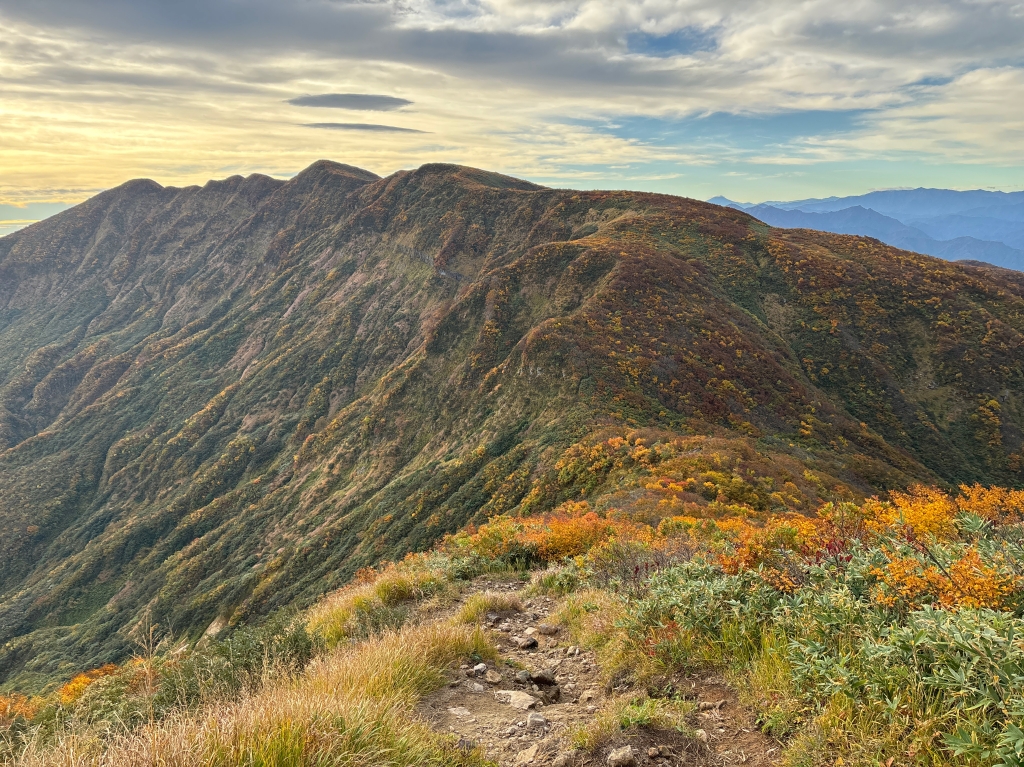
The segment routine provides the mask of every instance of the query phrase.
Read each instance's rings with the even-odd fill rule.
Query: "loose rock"
[[[727,700],[723,699],[716,702],[703,701],[698,704],[698,711],[704,711],[719,710],[726,704]]]
[[[494,670],[488,670],[485,675],[485,681],[491,684],[498,684],[502,682],[503,678],[501,674]]]
[[[519,752],[515,759],[515,765],[527,765],[533,762],[533,761],[537,755],[539,748],[539,744],[535,744],[529,748]]]
[[[535,706],[538,702],[536,698],[525,692],[514,690],[500,690],[495,692],[495,698],[498,702],[507,704],[517,709],[526,710]]]
[[[538,641],[533,637],[528,636],[516,639],[515,644],[519,649],[523,650],[536,648],[538,645]]]
[[[464,718],[472,716],[472,712],[468,709],[464,707],[451,707],[453,708],[448,708],[448,712],[454,716],[461,718]]]
[[[531,712],[528,716],[526,721],[529,728],[542,728],[547,725],[547,719],[539,713]]]
[[[530,673],[529,677],[531,681],[539,685],[546,685],[548,686],[556,684],[555,674],[553,670],[549,669],[544,669],[542,670]]]
[[[631,767],[636,764],[636,758],[632,747],[627,745],[621,748],[611,751],[606,760],[609,767]]]
[[[488,670],[488,666],[484,663],[480,663],[473,667],[473,672],[478,676],[483,676]]]
[[[559,627],[551,624],[543,623],[538,625],[537,630],[540,634],[548,636],[556,635],[559,631]]]

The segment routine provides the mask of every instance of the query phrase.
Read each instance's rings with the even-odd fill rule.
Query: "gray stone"
[[[556,684],[555,672],[551,669],[544,669],[530,673],[530,681],[540,685],[550,686]]]
[[[488,669],[486,663],[480,663],[473,667],[473,672],[478,676],[482,676],[486,673]]]
[[[536,744],[520,752],[516,756],[515,761],[515,765],[522,766],[532,763],[536,757],[539,750],[539,744]]]
[[[535,706],[539,702],[535,697],[525,692],[514,690],[500,690],[495,692],[495,698],[498,702],[506,704],[521,710],[526,710]]]
[[[569,753],[561,753],[555,757],[551,763],[551,767],[568,767],[572,760],[572,755]]]
[[[556,684],[556,685],[546,687],[542,692],[542,696],[545,702],[550,704],[559,701],[561,698],[561,690],[560,686]]]
[[[630,767],[636,764],[636,757],[632,747],[627,745],[621,748],[611,751],[608,755],[606,762],[610,767]]]
[[[515,639],[515,645],[522,650],[532,649],[538,647],[538,641],[534,637],[528,636],[527,637],[523,637]]]
[[[528,671],[522,670],[516,674],[516,680],[525,685],[530,683],[530,675]]]
[[[539,633],[543,635],[550,636],[556,635],[559,631],[559,627],[551,624],[543,623],[538,625],[537,629]]]
[[[501,683],[503,679],[502,675],[498,672],[494,670],[488,670],[485,675],[485,681],[491,684],[497,684]]]
[[[547,719],[539,713],[531,712],[528,716],[526,722],[528,728],[542,728],[547,725]]]

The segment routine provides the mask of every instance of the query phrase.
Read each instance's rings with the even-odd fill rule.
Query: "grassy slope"
[[[661,440],[690,439],[676,472],[700,472],[702,485],[682,500],[698,507],[753,498],[765,508],[811,510],[828,497],[855,497],[916,480],[1021,483],[1021,298],[1019,285],[1003,275],[900,252],[860,238],[767,229],[741,213],[679,198],[623,193],[556,192],[472,169],[433,165],[380,180],[355,169],[320,162],[284,185],[257,176],[175,191],[136,181],[0,242],[0,439],[9,448],[0,455],[0,641],[3,678],[22,687],[121,657],[130,649],[129,630],[145,616],[166,631],[195,636],[217,618],[238,622],[281,605],[308,602],[367,564],[425,547],[445,533],[511,510],[544,511],[569,498],[613,490],[606,474],[581,463],[572,446],[639,429]],[[627,482],[614,503],[633,503]]]
[[[604,744],[664,742],[664,732],[645,735],[643,729],[677,729],[701,754],[701,739],[717,754],[736,745],[735,732],[710,735],[699,728],[724,724],[692,704],[694,680],[728,677],[770,741],[760,741],[756,762],[801,767],[893,764],[1015,767],[1024,761],[1024,651],[1020,643],[1024,605],[1023,492],[974,486],[952,496],[924,487],[883,502],[827,504],[818,516],[760,514],[750,507],[715,520],[669,515],[652,527],[619,510],[600,516],[571,501],[549,516],[503,517],[446,539],[441,549],[369,572],[298,617],[193,647],[168,643],[125,664],[80,675],[53,693],[33,699],[0,697],[0,759],[22,764],[114,765],[149,764],[157,754],[165,764],[482,764],[483,752],[456,750],[453,736],[430,732],[412,712],[418,697],[442,685],[459,661],[497,660],[484,632],[465,625],[494,623],[525,605],[508,592],[474,592],[467,580],[483,572],[506,572],[515,564],[533,566],[530,592],[554,596],[561,605],[553,617],[569,630],[558,639],[595,650],[606,686],[600,710],[579,729],[547,739],[544,751],[576,749],[571,764],[602,764]],[[664,445],[631,443],[633,453],[666,452]],[[640,462],[613,470],[627,476],[640,469]]]

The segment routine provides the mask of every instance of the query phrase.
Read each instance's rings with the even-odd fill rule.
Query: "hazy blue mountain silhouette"
[[[937,189],[879,191],[857,196],[755,204],[734,202],[723,197],[712,198],[709,202],[740,209],[773,226],[788,228],[805,228],[836,233],[870,236],[894,246],[950,260],[974,260],[1017,270],[1024,270],[1024,192],[961,191]]]

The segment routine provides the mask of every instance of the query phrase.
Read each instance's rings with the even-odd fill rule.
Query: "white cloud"
[[[550,179],[619,178],[631,172],[636,180],[678,176],[681,166],[742,162],[807,166],[873,157],[997,165],[1022,164],[1024,3],[998,0],[848,0],[744,0],[397,0],[393,2],[192,0],[171,4],[158,0],[37,0],[27,3],[0,0],[0,135],[0,201],[81,195],[132,176],[150,175],[165,183],[191,183],[232,170],[291,172],[324,155],[384,172],[441,159]],[[838,135],[801,134],[739,150],[723,140],[671,146],[603,126],[636,116],[672,120],[713,113],[756,115],[808,111],[865,110],[863,118]],[[298,96],[332,93],[385,95],[414,102],[373,122],[430,134],[311,131],[309,109],[285,103]],[[669,45],[680,30],[706,43],[679,52]],[[356,123],[368,120],[332,116],[329,122]]]

